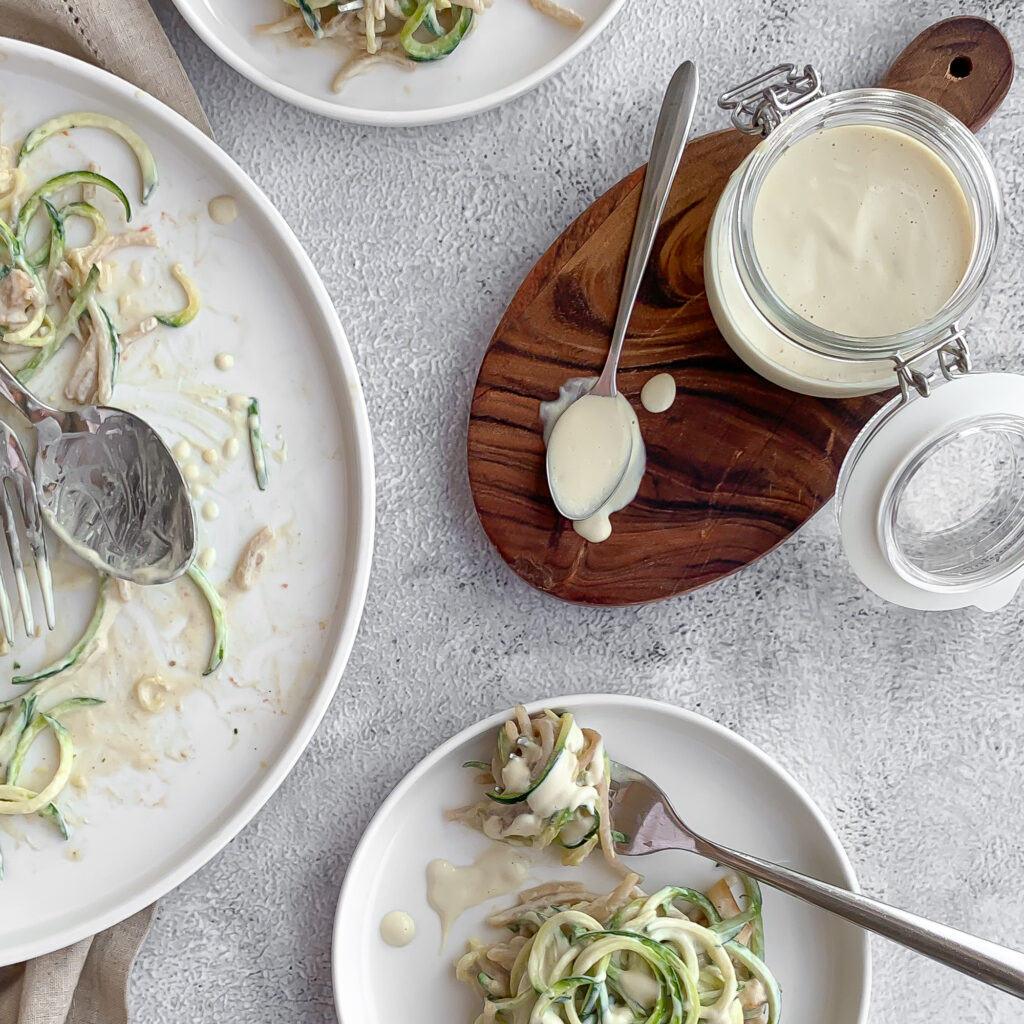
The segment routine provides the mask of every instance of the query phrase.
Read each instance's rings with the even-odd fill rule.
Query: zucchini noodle
[[[72,339],[78,344],[78,356],[64,383],[64,398],[77,403],[110,403],[115,385],[118,362],[126,343],[162,325],[180,327],[192,320],[199,306],[198,292],[177,263],[170,272],[186,292],[187,304],[179,313],[146,316],[120,327],[98,296],[113,283],[111,255],[128,247],[158,247],[157,234],[148,227],[129,231],[133,205],[124,189],[94,166],[64,172],[32,186],[28,174],[36,152],[51,138],[78,128],[103,129],[121,138],[134,154],[140,175],[140,199],[145,204],[159,181],[154,156],[142,138],[124,123],[106,115],[80,111],[53,118],[30,132],[17,154],[11,146],[0,146],[0,356],[17,364],[19,353],[25,356],[16,375],[26,383]],[[113,198],[126,225],[122,230],[112,226],[109,217],[96,204],[101,193]],[[89,236],[82,245],[68,246],[68,226],[84,221]]]
[[[492,762],[467,762],[466,766],[481,770],[477,780],[487,788],[485,801],[447,813],[448,818],[475,828],[494,840],[540,848],[555,844],[562,847],[562,863],[578,866],[598,844],[609,864],[622,874],[628,873],[615,856],[608,805],[610,768],[600,735],[591,729],[580,729],[570,713],[559,714],[547,708],[531,716],[520,705],[499,730]]]
[[[123,188],[93,165],[41,180],[30,176],[36,152],[52,138],[78,128],[102,129],[120,138],[133,153],[139,170],[139,200],[145,205],[159,182],[155,160],[145,141],[128,125],[106,115],[82,112],[57,116],[31,131],[19,149],[0,144],[0,358],[9,361],[23,383],[44,369],[67,344],[78,351],[60,385],[67,400],[78,404],[111,402],[121,357],[129,344],[159,327],[180,328],[190,323],[200,310],[200,294],[182,266],[174,262],[168,272],[183,293],[184,303],[175,311],[154,310],[124,324],[116,321],[131,310],[133,294],[122,296],[115,313],[101,298],[114,285],[115,265],[110,258],[128,248],[159,247],[157,234],[150,227],[129,228],[133,203]],[[105,576],[99,577],[94,610],[80,637],[61,656],[36,671],[11,679],[21,692],[0,701],[0,815],[39,815],[51,821],[66,840],[69,828],[57,802],[69,781],[75,756],[74,743],[64,723],[66,714],[104,702],[83,695],[56,703],[49,692],[57,676],[81,665],[100,644],[126,596],[119,581],[116,590]],[[195,564],[189,573],[210,608],[214,637],[202,674],[214,673],[224,658],[227,639],[226,608],[216,588]],[[40,785],[25,767],[27,757],[42,734],[49,733],[57,746],[56,766]],[[73,231],[85,230],[81,244],[70,245]],[[249,430],[260,439],[258,410]],[[259,487],[266,486],[265,464]]]
[[[614,891],[604,896],[593,895],[579,882],[551,882],[521,893],[517,905],[487,917],[487,924],[504,930],[504,936],[490,945],[474,939],[456,965],[456,978],[472,986],[484,1000],[476,1024],[742,1024],[777,1024],[780,1011],[780,990],[760,953],[752,949],[751,935],[763,935],[760,894],[753,879],[726,878],[707,892],[669,886],[648,896],[638,887],[639,875],[628,874]],[[731,890],[741,885],[747,906],[742,911]]]
[[[348,80],[377,64],[389,64],[412,70],[417,63],[440,60],[452,53],[473,26],[476,15],[484,14],[493,0],[467,0],[459,4],[448,0],[366,0],[366,6],[358,10],[338,10],[346,5],[335,0],[281,0],[285,10],[279,21],[256,26],[258,34],[288,37],[298,45],[311,45],[321,40],[333,39],[351,54],[333,79],[332,90],[338,93]],[[583,27],[584,19],[577,12],[553,0],[530,0],[531,5],[541,13],[576,31]]]

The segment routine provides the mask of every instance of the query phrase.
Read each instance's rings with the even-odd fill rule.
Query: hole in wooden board
[[[963,79],[969,76],[973,69],[973,64],[971,59],[966,56],[957,56],[951,60],[948,69],[948,77],[955,79]]]

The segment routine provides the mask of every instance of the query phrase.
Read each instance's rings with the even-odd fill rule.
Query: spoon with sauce
[[[38,443],[35,464],[36,486],[43,516],[57,535],[78,555],[104,573],[143,585],[165,583],[183,574],[194,559],[197,542],[196,522],[187,486],[175,459],[154,429],[137,415],[110,407],[84,406],[75,411],[59,411],[39,401],[0,361],[0,392],[33,424]]]
[[[627,473],[633,452],[632,412],[627,400],[616,390],[616,375],[627,329],[670,190],[683,153],[691,124],[698,91],[698,72],[692,61],[685,61],[674,72],[663,99],[641,195],[625,271],[623,287],[607,359],[596,383],[568,406],[554,424],[547,442],[546,469],[548,484],[556,509],[566,518],[577,521],[590,518],[608,502]]]

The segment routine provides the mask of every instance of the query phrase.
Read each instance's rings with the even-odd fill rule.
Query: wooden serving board
[[[538,262],[513,298],[484,355],[473,397],[468,437],[469,479],[482,526],[502,557],[527,583],[567,601],[598,605],[634,605],[685,593],[743,568],[777,546],[831,498],[843,458],[858,431],[890,394],[847,400],[816,399],[783,390],[750,371],[718,334],[703,289],[703,250],[708,223],[727,179],[757,141],[730,128],[692,141],[685,151],[633,317],[619,372],[619,386],[637,412],[647,448],[647,472],[635,502],[613,516],[613,536],[602,544],[585,543],[553,508],[546,483],[539,403],[554,398],[567,377],[598,375],[608,350],[644,168],[623,179],[570,225]],[[1013,54],[999,30],[981,19],[962,17],[926,29],[896,60],[882,84],[926,97],[947,108],[975,131],[1004,99],[1013,75]],[[649,376],[666,370],[676,379],[678,396],[670,411],[656,416],[643,411],[638,393]]]

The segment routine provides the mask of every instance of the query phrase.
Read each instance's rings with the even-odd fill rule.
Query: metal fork
[[[35,636],[35,623],[12,500],[12,492],[22,516],[26,538],[34,560],[37,577],[42,594],[47,625],[51,630],[56,626],[51,577],[36,488],[24,451],[16,434],[0,419],[0,512],[15,580],[26,636]],[[2,573],[0,573],[0,618],[7,643],[14,645],[13,615]]]
[[[623,838],[615,843],[615,851],[622,856],[641,856],[665,850],[680,850],[695,853],[747,874],[771,886],[828,911],[1019,998],[1024,998],[1024,953],[892,907],[874,899],[810,877],[780,865],[718,845],[695,832],[680,819],[662,790],[644,774],[613,761],[611,765],[610,803],[612,826]]]

